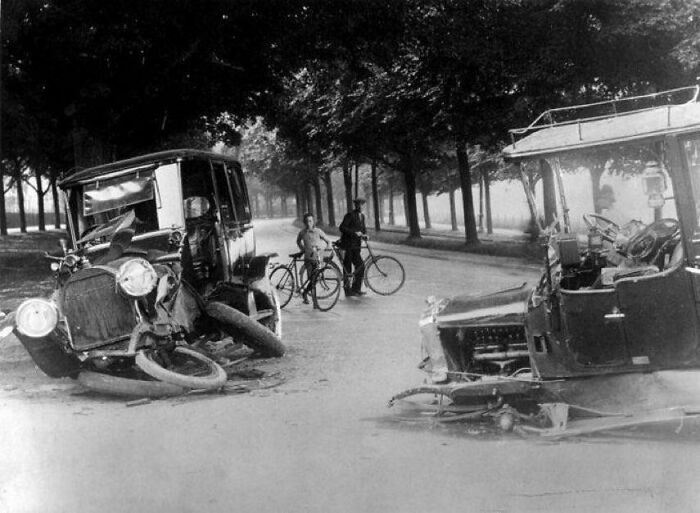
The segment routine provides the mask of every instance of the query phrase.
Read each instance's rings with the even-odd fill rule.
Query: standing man
[[[343,260],[343,264],[346,273],[350,273],[351,267],[354,267],[354,277],[351,285],[348,279],[344,284],[345,292],[346,296],[360,296],[366,294],[361,290],[364,274],[364,269],[363,260],[361,256],[361,245],[363,238],[366,238],[366,232],[365,217],[362,211],[362,206],[366,201],[362,198],[357,198],[353,201],[354,205],[354,210],[346,214],[339,228],[341,233],[340,245],[345,251],[345,255]]]
[[[304,252],[304,265],[307,273],[308,281],[308,286],[302,291],[303,303],[309,303],[307,298],[312,281],[311,280],[314,272],[318,269],[321,258],[321,241],[325,241],[327,250],[331,247],[331,243],[324,232],[315,226],[315,220],[313,214],[307,212],[303,217],[304,227],[299,233],[297,239],[297,244],[300,250]]]

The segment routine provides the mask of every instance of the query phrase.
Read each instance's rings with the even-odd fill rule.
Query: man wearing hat
[[[355,269],[352,284],[347,280],[344,285],[346,296],[360,296],[365,294],[361,289],[364,273],[363,260],[361,256],[361,247],[362,239],[366,237],[366,232],[365,217],[362,211],[362,206],[366,201],[362,198],[357,198],[353,200],[354,210],[345,215],[339,228],[341,233],[340,246],[345,252],[343,263],[346,273],[350,274],[351,266]]]

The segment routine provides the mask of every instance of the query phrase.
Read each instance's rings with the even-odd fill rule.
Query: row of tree
[[[263,180],[296,192],[302,200],[310,187],[319,198],[320,182],[330,184],[329,174],[337,169],[344,178],[347,205],[352,194],[352,169],[364,162],[370,166],[375,211],[378,193],[378,176],[393,185],[399,176],[407,200],[408,222],[411,236],[420,236],[415,194],[420,191],[425,205],[428,192],[449,192],[461,189],[467,243],[478,241],[472,184],[479,181],[487,197],[489,180],[510,175],[496,156],[500,147],[508,142],[507,128],[525,125],[545,108],[616,98],[694,83],[698,69],[698,6],[697,2],[628,0],[620,2],[522,0],[467,2],[454,0],[396,2],[384,5],[391,21],[381,35],[371,32],[376,12],[370,7],[345,13],[347,26],[367,27],[361,35],[336,41],[329,54],[311,60],[287,81],[284,92],[265,119],[269,127],[278,128],[274,160]],[[548,173],[536,167],[529,169],[531,187]],[[591,164],[594,182],[601,168],[599,162]]]
[[[146,2],[83,0],[7,0],[2,3],[2,115],[0,147],[0,177],[5,188],[30,179],[44,198],[62,172],[150,151],[181,146],[209,147],[217,141],[235,147],[243,134],[253,149],[246,151],[247,168],[263,183],[308,198],[310,185],[318,212],[324,186],[328,202],[333,201],[331,173],[343,173],[346,202],[353,196],[353,172],[364,163],[374,190],[399,186],[405,194],[410,234],[420,236],[416,192],[461,190],[466,242],[478,241],[471,184],[492,164],[499,148],[508,141],[507,128],[525,125],[545,108],[657,90],[696,82],[700,60],[700,4],[692,0],[453,0],[307,0],[299,3],[282,0],[153,0]],[[497,164],[486,174],[487,180],[503,170]],[[4,229],[4,206],[0,202],[0,232]]]

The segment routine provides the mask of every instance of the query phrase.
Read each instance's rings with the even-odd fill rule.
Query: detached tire
[[[156,356],[155,352],[147,349],[138,351],[135,358],[136,366],[150,376],[165,383],[192,389],[211,390],[223,387],[227,380],[227,375],[224,369],[214,361],[198,352],[185,347],[177,347],[169,354],[172,364],[168,369],[155,360]]]
[[[207,304],[205,310],[208,316],[215,320],[219,324],[220,328],[233,337],[240,339],[241,342],[250,347],[264,356],[273,357],[280,357],[285,353],[285,348],[280,339],[271,331],[263,325],[237,310],[220,302],[212,301]]]
[[[177,396],[186,393],[188,389],[183,387],[158,381],[151,381],[126,378],[97,372],[87,371],[81,371],[77,378],[78,382],[84,387],[90,390],[109,395],[123,396],[145,398],[155,398]]]

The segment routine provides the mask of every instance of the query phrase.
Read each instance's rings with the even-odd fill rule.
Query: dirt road
[[[427,251],[414,248],[381,246],[382,252],[392,252],[406,265],[407,283],[397,296],[342,299],[331,313],[319,313],[295,299],[284,315],[284,338],[289,350],[285,358],[256,365],[262,370],[278,373],[286,381],[278,387],[242,395],[216,395],[164,400],[127,409],[124,401],[84,395],[71,381],[50,380],[34,370],[21,347],[11,340],[0,351],[0,511],[15,512],[394,512],[663,511],[699,511],[700,495],[694,478],[700,471],[700,437],[650,432],[549,443],[510,435],[488,435],[464,426],[447,428],[393,422],[385,403],[393,393],[421,382],[417,321],[425,296],[493,290],[535,277],[533,270],[514,261]],[[294,249],[295,230],[286,222],[259,222],[258,248],[286,254]]]

